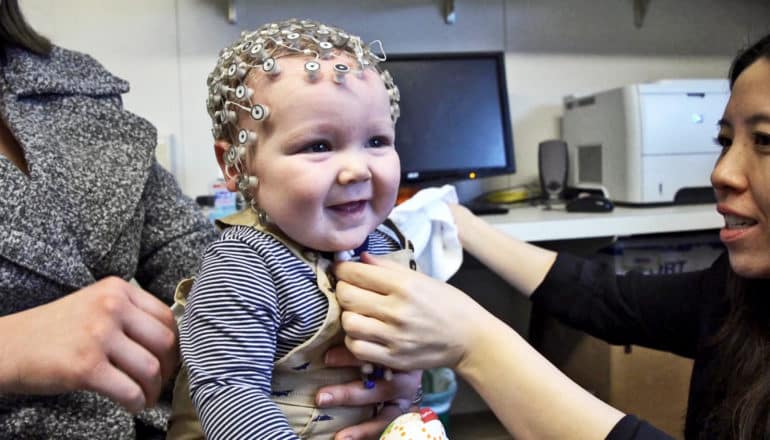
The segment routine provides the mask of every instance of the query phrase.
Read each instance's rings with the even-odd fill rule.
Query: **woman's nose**
[[[739,192],[747,189],[746,168],[747,163],[746,159],[745,148],[739,143],[735,142],[718,159],[711,174],[711,181],[712,185],[718,194],[733,191]]]

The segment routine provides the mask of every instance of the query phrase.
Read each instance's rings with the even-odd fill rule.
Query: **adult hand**
[[[443,366],[455,367],[462,359],[474,338],[473,334],[490,321],[488,313],[461,291],[449,285],[397,264],[368,254],[362,254],[361,263],[347,262],[336,265],[335,274],[338,279],[336,294],[342,309],[342,325],[346,332],[345,344],[357,358],[391,367],[400,370],[425,369]]]
[[[174,373],[179,362],[176,325],[169,308],[149,293],[116,277],[109,277],[51,303],[0,318],[0,393],[55,394],[79,390],[91,390],[107,396],[134,413],[155,404],[165,381]]]
[[[376,417],[361,424],[349,427],[337,433],[334,439],[378,439],[382,432],[390,422],[404,412],[417,409],[412,402],[421,384],[422,370],[416,370],[409,372],[394,372],[392,380],[378,380],[372,389],[363,388],[361,380],[350,383],[323,387],[317,392],[316,403],[321,407],[348,406],[368,406],[383,402],[387,402]],[[328,367],[345,367],[360,366],[364,363],[356,358],[345,346],[332,347],[326,354],[325,360]]]

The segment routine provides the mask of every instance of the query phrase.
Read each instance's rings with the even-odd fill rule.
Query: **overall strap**
[[[378,228],[381,232],[386,234],[395,240],[403,250],[404,249],[414,250],[412,243],[406,238],[394,222],[390,218],[386,218],[383,222]]]

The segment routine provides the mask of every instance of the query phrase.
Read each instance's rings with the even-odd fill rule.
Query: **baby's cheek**
[[[400,183],[400,168],[398,162],[397,156],[395,156],[395,164],[392,159],[389,166],[383,167],[375,177],[376,187],[379,197],[384,198],[382,199],[395,201]]]

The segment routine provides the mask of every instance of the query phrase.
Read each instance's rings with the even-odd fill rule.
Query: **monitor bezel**
[[[516,169],[512,128],[508,96],[507,80],[505,68],[505,53],[498,51],[484,51],[482,52],[410,53],[402,53],[388,54],[382,67],[387,70],[387,61],[414,61],[490,59],[495,60],[498,80],[496,85],[499,99],[498,103],[502,119],[503,139],[505,151],[505,164],[500,166],[484,167],[479,168],[465,167],[441,170],[419,171],[419,175],[414,177],[407,176],[416,171],[409,171],[401,170],[401,184],[416,184],[424,182],[439,180],[451,180],[474,179],[515,173]],[[394,82],[398,87],[398,77],[394,74]],[[397,122],[396,127],[397,133],[399,128]],[[396,144],[397,151],[400,145]]]

